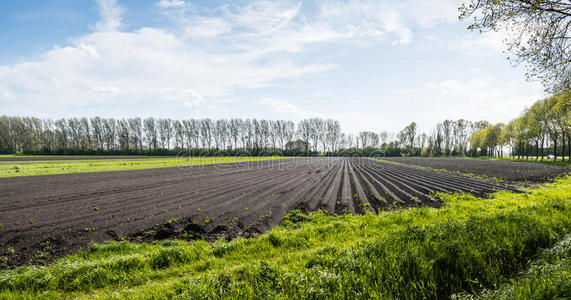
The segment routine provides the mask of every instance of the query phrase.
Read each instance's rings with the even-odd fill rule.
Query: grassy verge
[[[543,249],[525,272],[496,289],[485,290],[478,294],[477,299],[519,299],[523,300],[534,299],[571,299],[571,235],[567,235],[564,239],[551,248]],[[457,297],[461,299],[473,299],[477,297],[470,295],[464,294]]]
[[[529,261],[538,257],[543,248],[550,248],[571,232],[571,176],[523,194],[499,192],[489,199],[480,199],[467,195],[442,195],[445,206],[439,209],[417,208],[357,216],[347,215],[333,216],[319,211],[308,215],[293,212],[285,217],[284,224],[256,238],[214,242],[196,241],[160,241],[153,244],[120,243],[114,242],[92,245],[89,249],[59,260],[48,266],[27,266],[12,270],[0,271],[0,298],[39,298],[54,299],[81,297],[118,298],[340,298],[447,298],[454,294],[484,293],[504,284],[529,267]],[[515,286],[524,286],[524,281],[515,281]],[[530,289],[522,287],[523,296]],[[568,277],[568,268],[563,271]]]
[[[135,170],[172,167],[184,167],[215,164],[248,162],[281,159],[286,159],[290,157],[203,157],[181,158],[171,157],[167,158],[163,157],[153,157],[149,158],[123,159],[105,159],[83,160],[35,161],[12,161],[0,162],[0,178],[5,177],[45,175],[93,172]]]

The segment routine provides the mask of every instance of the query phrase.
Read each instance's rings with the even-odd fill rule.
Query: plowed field
[[[447,158],[400,157],[388,157],[383,159],[386,160],[413,166],[427,167],[437,169],[443,169],[451,171],[480,175],[497,178],[507,182],[542,182],[547,181],[551,178],[571,171],[568,167],[560,165],[541,163],[510,161],[479,159]]]
[[[322,207],[333,213],[375,211],[410,206],[441,206],[432,192],[462,192],[481,196],[499,190],[512,188],[474,179],[367,159],[347,158],[298,158],[291,159],[182,168],[169,168],[129,171],[4,178],[0,179],[0,221],[3,225],[0,231],[0,255],[8,259],[10,265],[18,265],[45,256],[54,257],[74,251],[92,241],[99,242],[111,239],[150,240],[173,236],[191,238],[229,237],[262,232],[279,223],[286,212],[296,208],[308,212]]]

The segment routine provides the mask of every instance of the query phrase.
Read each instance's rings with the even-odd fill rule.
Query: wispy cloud
[[[188,40],[188,35],[210,37],[229,30],[221,20],[219,28],[215,28],[216,18],[203,18],[203,27],[197,31],[180,33],[163,29],[144,27],[131,32],[120,31],[123,8],[114,0],[95,0],[100,10],[101,19],[92,33],[73,39],[70,45],[64,47],[56,46],[35,59],[8,66],[0,66],[0,89],[3,95],[12,95],[29,105],[50,103],[53,109],[70,104],[83,105],[121,101],[167,103],[189,108],[195,108],[208,102],[209,98],[222,96],[232,91],[265,87],[280,79],[287,79],[330,70],[336,66],[332,64],[298,64],[287,58],[257,62],[253,57],[260,58],[255,48],[248,48],[256,43],[257,36],[251,43],[245,39],[219,51],[213,51],[205,45],[198,47],[196,43]],[[242,26],[252,26],[252,31],[257,26],[248,22],[268,22],[267,26],[260,25],[261,31],[269,31],[273,24],[287,27],[288,20],[295,16],[296,12],[290,8],[279,9],[269,4],[273,12],[260,12],[253,8],[241,8],[242,14],[233,17],[242,20],[233,22]],[[170,8],[179,5],[180,1],[172,1],[162,6]],[[258,15],[256,21],[248,20],[245,14]],[[270,19],[279,12],[280,17],[275,20],[264,19],[265,14]]]
[[[512,81],[503,81],[491,76],[473,77],[464,80],[450,79],[437,82],[427,82],[419,87],[398,90],[397,94],[405,95],[407,99],[407,105],[423,112],[418,118],[425,124],[429,124],[434,120],[442,120],[448,118],[462,118],[472,120],[488,120],[492,122],[504,122],[515,117],[520,113],[519,109],[513,109],[525,105],[529,105],[544,96],[536,85],[526,84],[524,79]]]
[[[455,40],[450,43],[450,48],[454,50],[458,50],[470,55],[496,55],[506,50],[507,48],[505,41],[508,36],[507,33],[499,31],[491,31],[478,34],[468,34],[459,40]]]
[[[100,9],[100,15],[101,19],[97,23],[95,27],[96,31],[101,31],[105,32],[118,30],[121,24],[122,19],[122,15],[124,11],[122,7],[117,5],[117,0],[95,0]]]
[[[385,35],[390,36],[386,38],[393,44],[407,44],[413,41],[415,28],[430,28],[440,23],[453,22],[457,20],[457,1],[453,0],[426,1],[420,0],[404,0],[398,1],[392,0],[384,1],[362,0],[349,0],[345,1],[325,1],[321,3],[320,15],[322,19],[334,24],[338,27],[350,26],[356,36],[371,37]]]
[[[179,8],[185,6],[185,1],[181,0],[160,0],[157,4],[157,6],[164,9],[167,8]]]
[[[302,54],[312,45],[350,41],[361,38],[383,38],[388,32],[396,35],[388,43],[408,44],[414,36],[406,21],[415,18],[396,2],[383,6],[374,1],[319,2],[314,13],[305,12],[301,1],[255,1],[243,5],[231,4],[205,9],[181,0],[159,0],[155,6],[176,26],[159,28],[144,27],[130,31],[122,31],[122,16],[125,10],[116,0],[94,0],[99,9],[100,19],[93,28],[93,32],[73,39],[69,46],[57,46],[35,58],[8,66],[0,66],[0,89],[3,93],[33,103],[47,103],[63,105],[74,103],[85,104],[118,101],[119,97],[133,102],[146,101],[177,103],[184,107],[197,107],[216,97],[224,96],[232,91],[265,87],[276,83],[276,81],[330,71],[338,66],[333,62],[301,63],[295,58],[298,53]],[[419,22],[426,25],[442,17],[432,16]],[[406,0],[416,5],[422,5],[420,0]],[[189,96],[189,90],[198,95]]]
[[[274,112],[284,117],[291,117],[292,115],[298,118],[323,117],[321,114],[300,108],[299,106],[291,102],[285,100],[272,98],[271,97],[267,97],[260,100],[259,103],[260,104],[269,106]]]
[[[317,9],[308,14],[302,2],[284,0],[286,1],[254,1],[242,6],[231,4],[208,10],[208,17],[197,7],[182,10],[170,5],[160,5],[163,13],[177,22],[189,39],[207,46],[211,46],[214,51],[222,51],[245,52],[255,59],[277,52],[302,52],[307,46],[318,43],[350,42],[354,45],[367,44],[376,39],[392,44],[407,44],[413,41],[415,27],[429,28],[439,23],[456,21],[456,3],[452,0],[446,0],[430,5],[421,0],[391,1],[320,1],[315,3]]]
[[[120,91],[121,90],[116,87],[112,86],[96,86],[92,87],[93,91],[100,93],[119,93]]]

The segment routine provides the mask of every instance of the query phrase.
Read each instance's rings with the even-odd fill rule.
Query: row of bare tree
[[[17,117],[1,116],[0,121],[0,148],[5,152],[56,152],[60,150],[75,150],[75,152],[87,151],[142,152],[146,150],[201,149],[286,149],[298,137],[306,142],[313,151],[335,151],[341,147],[347,146],[342,139],[341,127],[338,121],[315,118],[300,121],[297,131],[294,122],[282,120],[230,119],[213,120],[209,119],[172,120],[167,118],[135,118],[119,119],[95,117],[91,118],[75,118],[52,120],[33,117]]]
[[[363,131],[356,134],[346,134],[342,132],[340,123],[336,120],[316,118],[305,119],[296,124],[291,121],[280,120],[232,119],[228,120],[194,119],[180,121],[163,118],[135,118],[119,119],[95,117],[91,118],[75,118],[52,120],[33,117],[17,117],[1,116],[0,121],[0,151],[6,153],[22,152],[27,153],[171,153],[182,149],[225,150],[242,150],[271,149],[305,151],[328,153],[336,153],[343,149],[368,150],[380,149],[388,155],[416,155],[433,156],[466,155],[472,133],[490,125],[484,121],[474,123],[461,119],[456,121],[448,120],[437,124],[432,134],[418,133],[416,123],[412,123],[396,134],[385,131],[378,133],[371,131]]]

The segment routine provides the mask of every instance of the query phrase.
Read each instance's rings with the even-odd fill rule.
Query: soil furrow
[[[236,164],[202,166],[185,170],[174,168],[10,178],[0,178],[0,221],[3,225],[0,231],[0,256],[6,258],[12,267],[32,260],[50,239],[55,258],[95,242],[124,237],[137,240],[149,232],[155,232],[149,239],[176,236],[178,230],[186,230],[195,237],[215,238],[262,232],[280,223],[283,215],[293,208],[308,212],[322,208],[334,213],[376,211],[406,206],[427,205],[437,207],[441,204],[432,200],[432,191],[467,192],[480,196],[494,191],[508,188],[463,177],[388,163],[356,158],[335,158],[318,157],[283,160],[276,164],[257,162],[246,165]],[[15,249],[9,254],[5,249]]]

